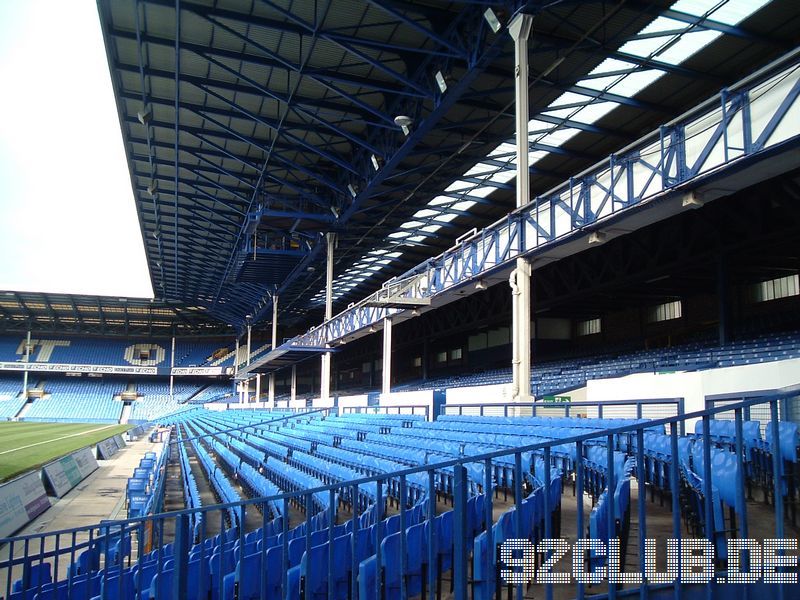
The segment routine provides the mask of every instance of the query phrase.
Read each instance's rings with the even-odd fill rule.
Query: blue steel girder
[[[328,120],[320,117],[316,114],[302,108],[298,103],[292,105],[292,109],[296,114],[309,118],[317,124],[327,128],[340,137],[348,140],[372,152],[378,151],[364,139],[342,128],[335,125]],[[211,90],[213,85],[204,84],[197,86],[210,95],[226,104],[249,119],[260,123],[273,130],[277,127],[278,122],[252,113],[235,102]],[[291,130],[300,129],[306,132],[313,132],[319,134],[319,129],[291,121],[287,125],[284,121],[284,128]]]
[[[635,10],[655,16],[662,16],[703,29],[720,32],[724,34],[773,47],[779,48],[786,51],[790,50],[792,46],[770,37],[757,34],[741,26],[734,26],[719,22],[711,18],[698,17],[684,12],[671,9],[663,9],[641,0],[632,0],[627,3]]]
[[[261,0],[266,4],[288,19],[306,30],[308,34],[313,34],[338,46],[350,54],[370,65],[402,84],[404,88],[416,91],[422,98],[433,97],[431,89],[419,83],[359,50],[352,44],[333,37],[325,31],[318,29],[318,25],[308,23],[297,15],[269,0]]]
[[[253,87],[256,91],[274,99],[285,103],[287,107],[292,107],[292,102],[290,98],[282,98],[251,78],[244,75],[242,73],[207,55],[200,53],[199,55],[212,64]],[[283,130],[283,126],[279,125],[276,127],[270,127],[273,131],[298,144],[310,152],[314,153],[344,169],[348,170],[352,170],[350,164],[343,158],[324,151],[300,137]]]
[[[269,156],[282,164],[286,165],[289,170],[293,169],[307,175],[312,178],[329,187],[338,186],[338,184],[325,175],[301,165],[294,163],[289,159],[283,157],[276,153]],[[259,172],[260,170],[255,164],[229,151],[223,146],[217,144],[204,135],[197,133],[193,133],[194,137],[203,143],[226,155],[230,158],[236,160],[250,167]],[[277,183],[282,183],[288,187],[292,187],[289,182],[270,173],[266,173],[261,178],[275,181]],[[295,187],[293,189],[305,195],[301,188]]]
[[[226,228],[202,214],[201,210],[212,212],[215,217],[237,226],[240,225],[238,221],[230,219],[215,209],[203,207],[199,208],[187,205],[185,203],[180,206],[183,209],[199,218],[203,219],[207,224],[206,226],[212,231],[216,230],[221,232],[223,231],[229,234],[231,233],[230,228]],[[146,205],[142,205],[141,209],[143,213],[148,214],[151,210]],[[183,193],[182,196],[186,197]]]
[[[179,162],[179,168],[194,173],[202,174],[206,178],[213,176],[222,176],[233,180],[245,188],[252,190],[255,189],[253,184],[246,180],[210,161],[207,161],[196,155],[191,155],[208,167],[184,161]],[[173,161],[160,158],[155,158],[133,152],[130,159],[135,162],[147,164],[152,161],[153,165],[165,167],[174,167]],[[151,174],[142,172],[134,166],[134,170],[137,176],[143,179],[148,178],[152,178]],[[187,153],[182,150],[182,154]]]
[[[547,193],[483,230],[458,243],[452,248],[384,284],[377,292],[305,334],[292,339],[289,344],[321,347],[376,324],[380,319],[405,311],[399,308],[375,308],[375,304],[382,299],[397,297],[406,299],[431,298],[509,266],[518,256],[531,256],[575,235],[585,233],[587,227],[598,228],[635,206],[650,203],[727,171],[733,172],[766,156],[769,151],[788,151],[800,147],[800,119],[786,118],[800,112],[800,50],[795,50],[732,88],[701,104],[693,110]],[[678,169],[679,155],[692,168]],[[678,137],[669,134],[675,131],[686,132]],[[764,140],[749,145],[745,140]],[[748,101],[732,101],[738,96]]]
[[[477,8],[463,10],[459,16],[460,21],[456,20],[448,28],[449,35],[458,35],[457,24],[469,18],[474,31],[472,39],[466,44],[470,49],[466,71],[460,79],[447,89],[446,93],[435,96],[434,108],[424,117],[416,111],[407,111],[402,108],[406,106],[400,99],[395,99],[398,108],[396,114],[410,114],[411,118],[422,117],[412,129],[395,151],[386,153],[386,159],[379,171],[370,173],[364,188],[358,190],[353,200],[339,218],[339,226],[344,227],[352,216],[359,211],[364,201],[370,197],[395,170],[401,162],[469,88],[481,72],[485,68],[502,52],[507,40],[504,32],[496,36],[489,28],[483,17],[483,11]],[[307,266],[317,260],[322,245],[317,245],[278,292],[279,296]],[[425,70],[428,63],[424,62],[418,70],[424,78],[430,76]],[[269,307],[266,305],[258,314],[254,313],[254,321],[258,321]]]
[[[356,117],[359,122],[371,127],[388,127],[388,125],[369,120],[365,113],[373,113],[375,109],[368,111],[356,102],[352,105],[347,105],[322,99],[315,99],[298,95],[295,99],[295,105],[299,105],[322,109],[341,115]],[[211,80],[201,77],[189,75],[184,75],[180,78],[182,83],[189,83],[196,86],[209,85],[216,89],[234,93],[242,93],[261,98],[261,95],[252,86],[230,81]],[[171,79],[175,75],[170,71],[165,71],[150,67],[143,67],[142,71],[148,77]],[[115,69],[125,73],[139,73],[139,67],[132,65],[128,65],[115,60],[113,64]],[[113,30],[114,35],[124,38],[130,34],[117,30]],[[162,44],[169,45],[169,39],[163,39]]]

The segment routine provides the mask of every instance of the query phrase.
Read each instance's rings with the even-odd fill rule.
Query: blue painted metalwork
[[[800,104],[800,51],[795,51],[589,169],[486,228],[460,241],[448,250],[389,281],[378,291],[319,326],[287,342],[286,347],[331,345],[399,313],[409,314],[412,310],[382,306],[393,299],[453,299],[450,293],[462,286],[505,270],[519,256],[534,258],[555,246],[599,230],[636,210],[645,211],[668,198],[685,193],[707,181],[729,174],[768,156],[768,152],[796,147],[800,142],[800,120],[785,117]],[[250,366],[252,371],[270,362],[268,357]],[[754,120],[753,113],[766,115]]]
[[[648,514],[644,509],[644,436],[668,427],[672,458],[680,456],[678,431],[681,423],[702,419],[706,433],[699,441],[704,458],[705,481],[701,482],[705,492],[711,492],[710,455],[712,442],[708,425],[711,419],[732,411],[740,416],[754,406],[768,408],[772,421],[772,438],[766,441],[773,467],[775,538],[784,537],[783,487],[781,441],[778,431],[778,407],[787,397],[796,397],[796,390],[767,395],[673,417],[631,424],[550,441],[455,458],[421,466],[264,498],[130,519],[104,522],[100,525],[1,539],[0,544],[8,544],[8,557],[0,561],[0,578],[5,577],[6,597],[11,597],[10,582],[24,565],[33,566],[47,562],[57,564],[58,559],[75,563],[79,552],[102,552],[106,561],[87,565],[82,573],[70,568],[68,573],[70,590],[80,584],[87,571],[100,579],[101,598],[112,598],[110,591],[118,586],[119,578],[131,565],[110,561],[109,540],[136,536],[138,561],[151,549],[156,553],[155,574],[166,573],[168,560],[174,564],[175,574],[190,572],[188,545],[189,523],[193,516],[204,515],[201,536],[193,550],[207,556],[205,525],[217,511],[220,516],[220,540],[244,547],[248,534],[242,527],[226,526],[225,516],[231,508],[243,524],[248,512],[281,500],[284,515],[289,515],[289,501],[306,507],[305,530],[294,534],[303,537],[306,553],[312,546],[312,524],[317,517],[311,514],[312,500],[318,492],[327,492],[329,498],[336,498],[336,491],[349,488],[357,499],[359,486],[377,483],[375,511],[377,567],[389,557],[381,557],[381,541],[390,534],[383,519],[383,498],[403,498],[413,475],[427,474],[429,500],[436,497],[435,473],[452,468],[455,484],[453,488],[453,569],[455,598],[467,598],[467,562],[471,545],[470,522],[476,515],[468,516],[468,483],[479,483],[490,493],[495,484],[490,474],[498,459],[513,460],[517,536],[521,527],[523,475],[539,478],[545,490],[549,490],[556,467],[562,468],[566,448],[574,449],[574,468],[577,474],[576,493],[578,531],[583,538],[583,475],[588,467],[586,452],[599,444],[604,458],[609,497],[613,496],[614,472],[619,464],[615,459],[617,439],[637,439],[638,445],[627,448],[627,455],[639,459],[635,471],[641,479],[638,510],[640,551],[645,538]],[[740,587],[724,588],[713,581],[701,587],[677,584],[659,592],[680,599],[685,593],[697,598],[710,591],[714,596]],[[286,587],[290,559],[288,518],[283,518],[280,527],[284,537],[278,543],[283,562],[282,579]],[[766,588],[756,585],[746,588],[753,592],[760,590],[775,593],[778,598],[797,598],[800,594],[800,585],[775,584]],[[541,497],[544,516],[542,538],[557,536],[550,518],[553,498],[545,492]],[[609,589],[608,597],[637,594],[640,598],[658,589],[644,581],[623,591]],[[682,540],[680,494],[672,493],[673,537]],[[522,457],[531,452],[541,459],[542,471],[524,472]],[[679,460],[669,460],[670,490],[680,490]],[[165,530],[175,521],[177,540],[170,547],[164,546]],[[483,463],[482,480],[470,479],[468,464]],[[488,531],[493,521],[491,498],[484,507],[486,522],[483,529]],[[433,564],[436,535],[429,526],[429,564]],[[436,516],[436,504],[431,500],[425,513],[432,525]],[[360,525],[359,509],[353,509],[352,532],[357,532]],[[734,444],[740,449],[744,446],[741,427],[736,427]],[[400,540],[403,547],[409,548],[408,530],[400,526]],[[222,556],[219,552],[209,565],[212,571],[222,566]],[[172,583],[178,591],[192,583],[191,578],[176,577],[185,581]],[[614,507],[606,517],[611,527],[620,516]],[[230,598],[224,582],[218,579],[220,598]],[[410,508],[401,502],[400,521],[407,519]],[[333,561],[328,560],[327,582],[335,575]],[[260,571],[262,597],[269,597],[265,592],[264,569]],[[553,586],[547,583],[544,590],[546,598],[553,598]],[[771,535],[772,524],[761,524],[762,534]],[[389,483],[397,478],[401,481],[399,491]],[[63,563],[61,571],[56,568],[56,579],[64,579]],[[332,541],[333,527],[327,529],[327,540]],[[351,586],[357,587],[354,568]],[[760,511],[760,520],[766,519],[767,511]],[[24,547],[24,557],[13,551]],[[577,587],[577,596],[583,595],[583,587]],[[261,560],[267,559],[262,543]],[[743,485],[738,485],[737,494],[743,494]],[[492,568],[498,566],[492,555]],[[269,524],[262,516],[262,526]],[[706,520],[707,528],[714,522]],[[77,542],[77,536],[87,541]]]

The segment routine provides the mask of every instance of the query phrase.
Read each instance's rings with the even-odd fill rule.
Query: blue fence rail
[[[450,403],[441,405],[440,415],[468,415],[512,417],[517,416],[557,416],[552,413],[559,413],[565,417],[585,415],[589,412],[594,412],[597,418],[609,417],[613,418],[624,417],[641,419],[646,418],[676,416],[684,413],[685,403],[684,398],[673,398],[618,400],[601,402],[577,401],[558,401],[559,396],[555,396],[555,401],[542,401],[522,404],[518,403]]]
[[[594,428],[592,419],[575,419],[573,425],[586,425],[585,429],[527,424],[524,417],[514,427],[541,432],[543,441],[464,456],[257,499],[0,540],[5,552],[0,562],[0,580],[5,598],[266,598],[273,599],[354,598],[401,598],[442,591],[443,574],[448,573],[455,599],[498,597],[506,588],[519,599],[531,593],[552,600],[556,583],[506,585],[500,575],[511,563],[499,550],[501,543],[513,539],[533,544],[561,536],[576,541],[590,535],[606,544],[615,539],[629,541],[636,557],[629,570],[645,573],[648,537],[705,540],[715,551],[719,575],[729,567],[726,542],[732,538],[797,538],[796,530],[785,515],[786,506],[796,504],[798,430],[796,424],[778,421],[778,406],[789,394],[774,394],[687,414],[652,420],[619,420],[617,427]],[[671,594],[673,598],[764,592],[762,584],[687,583],[687,573],[675,585],[569,583],[578,599],[589,593],[607,596]],[[487,434],[501,441],[510,436],[489,417],[476,428],[457,416],[447,416],[439,425],[419,419],[401,430],[407,435],[427,429],[432,440],[459,430],[469,440]],[[764,406],[769,410],[768,436],[754,443],[746,435],[745,411]],[[796,548],[784,573],[787,583],[766,586],[779,600],[798,597]],[[745,481],[756,471],[768,494],[767,503],[747,501]],[[734,411],[732,434],[720,444],[717,415]],[[595,552],[585,552],[585,564],[612,568],[611,558]],[[668,508],[647,499],[647,488],[657,488],[669,498]],[[230,526],[231,510],[242,524],[257,510],[259,527]],[[699,419],[698,436],[681,436],[681,424]],[[348,499],[363,498],[366,490],[371,502],[347,504]],[[510,503],[497,496],[500,487],[510,493]],[[590,498],[595,507],[586,515],[585,499]],[[281,517],[273,519],[269,505],[277,507]],[[508,509],[495,521],[495,508]],[[758,466],[749,450],[757,446]]]

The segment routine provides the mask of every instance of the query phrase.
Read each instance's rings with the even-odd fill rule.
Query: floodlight
[[[402,130],[406,136],[410,134],[410,127],[413,123],[413,119],[406,115],[399,115],[394,118],[395,124],[399,126]]]
[[[600,244],[606,241],[607,237],[607,234],[601,231],[597,231],[591,233],[588,239],[588,244],[593,245]]]
[[[435,79],[438,86],[440,90],[443,95],[447,90],[447,83],[444,76],[441,71],[437,71],[435,75]]]
[[[502,27],[502,25],[494,11],[490,8],[487,8],[484,13],[484,17],[487,22],[494,33],[497,33]]]

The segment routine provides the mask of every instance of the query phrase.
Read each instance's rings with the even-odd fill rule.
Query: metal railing
[[[446,495],[453,503],[452,542],[441,537],[435,526],[425,528],[424,562],[429,566],[423,577],[429,590],[434,590],[441,573],[435,566],[442,547],[449,555],[454,599],[465,600],[475,582],[475,557],[469,563],[473,540],[467,526],[470,483],[488,491],[496,488],[498,468],[510,469],[510,488],[514,537],[530,537],[522,518],[523,485],[529,480],[523,466],[526,457],[537,456],[546,465],[563,469],[559,477],[574,484],[574,538],[583,538],[588,523],[584,501],[584,477],[590,464],[585,457],[590,446],[605,445],[605,473],[608,481],[615,481],[615,461],[620,438],[635,440],[624,452],[636,462],[633,474],[642,493],[631,499],[631,514],[636,523],[637,563],[634,568],[645,572],[645,540],[650,532],[677,539],[686,537],[680,521],[683,515],[681,466],[673,459],[665,466],[671,502],[666,510],[646,501],[645,434],[657,427],[668,427],[671,456],[678,457],[680,423],[701,418],[705,435],[699,438],[703,454],[700,519],[713,524],[715,494],[712,486],[710,421],[723,412],[734,411],[737,477],[744,477],[746,461],[742,428],[744,410],[767,405],[772,423],[769,456],[771,505],[766,508],[746,503],[744,483],[737,481],[737,516],[729,535],[747,539],[760,534],[765,538],[785,538],[784,489],[778,406],[787,395],[779,393],[695,412],[527,445],[444,460],[411,468],[269,497],[70,529],[1,539],[5,552],[0,562],[0,578],[7,599],[11,593],[11,580],[20,577],[24,570],[49,562],[56,580],[62,580],[70,598],[89,598],[96,594],[83,583],[88,575],[97,578],[100,598],[126,598],[131,586],[143,589],[151,582],[129,583],[125,577],[132,565],[150,553],[150,570],[165,581],[171,571],[171,584],[164,589],[155,586],[155,599],[190,597],[190,587],[209,580],[218,586],[219,599],[231,597],[223,579],[212,574],[225,569],[223,551],[215,554],[210,539],[244,548],[250,532],[228,526],[226,510],[238,511],[241,524],[255,511],[262,534],[277,524],[268,520],[267,501],[281,507],[280,534],[280,589],[287,598],[290,557],[290,516],[305,508],[302,551],[308,555],[312,547],[312,532],[318,517],[311,512],[313,494],[328,493],[333,508],[342,497],[358,498],[360,485],[375,486],[374,511],[375,564],[379,575],[388,558],[381,553],[391,507],[385,501],[391,496],[396,502],[401,556],[397,564],[401,600],[409,598],[408,530],[413,508],[409,502],[409,488],[423,477],[426,497],[430,500]],[[327,564],[307,567],[326,569],[328,598],[335,598],[334,526],[326,528],[324,538],[329,556]],[[594,588],[612,599],[630,591],[645,599],[651,586],[644,581],[623,591],[615,585]],[[350,598],[359,598],[359,565],[354,551],[349,574]],[[362,521],[358,507],[351,506],[348,517],[353,551]],[[503,502],[484,493],[483,527],[492,526],[495,505]],[[796,596],[798,585],[776,584],[769,589],[778,600]],[[559,498],[557,507],[545,492],[542,511],[548,517],[570,500],[567,492]],[[270,570],[258,569],[260,598],[268,598]],[[203,513],[203,529],[193,541],[189,516]],[[436,501],[426,502],[424,518],[431,524],[441,511]],[[671,586],[673,598],[679,599],[696,586],[678,582]],[[536,476],[547,491],[556,472],[546,467]],[[540,538],[554,538],[554,520],[544,517]],[[498,574],[496,554],[490,551],[485,557],[487,572]],[[535,584],[547,600],[553,600],[554,584]],[[609,531],[615,531],[617,519],[612,502],[606,517]],[[586,583],[569,584],[579,600],[588,592]],[[471,465],[483,465],[483,481],[470,479]],[[69,567],[87,550],[91,556],[83,561],[84,571]],[[15,598],[31,598],[45,587],[42,583]],[[114,542],[130,540],[130,551],[116,552]],[[376,579],[376,598],[386,597],[380,574]],[[262,566],[266,564],[267,543],[257,547]],[[443,489],[441,475],[445,471],[452,475],[448,488]],[[710,598],[719,584],[711,581],[704,586]],[[714,544],[716,531],[707,529],[702,537]],[[524,596],[523,585],[514,586],[517,600]],[[307,585],[302,594],[310,600],[314,592]],[[659,521],[671,523],[659,531]],[[190,565],[190,551],[197,558]]]

